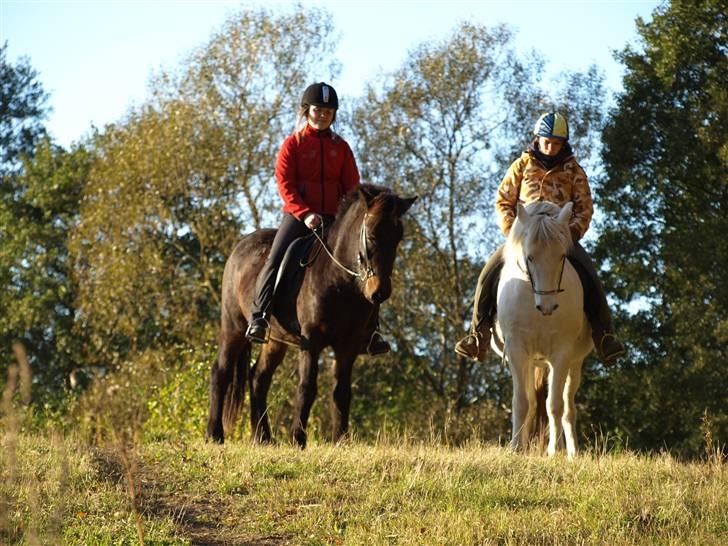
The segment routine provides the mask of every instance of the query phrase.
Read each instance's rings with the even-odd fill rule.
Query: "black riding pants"
[[[590,257],[580,244],[576,241],[568,257],[570,262],[577,272],[581,280],[584,291],[584,310],[591,325],[594,338],[600,340],[604,333],[614,333],[613,322],[606,297],[606,293],[600,281],[595,267]],[[505,245],[501,245],[491,256],[481,271],[476,288],[471,329],[482,331],[481,327],[490,328],[493,324],[496,313],[497,292],[500,275],[503,265],[503,250]]]
[[[253,301],[252,312],[252,318],[262,317],[270,317],[270,309],[273,298],[274,287],[279,267],[288,248],[294,240],[310,233],[304,222],[297,219],[292,214],[284,214],[283,218],[274,238],[270,252],[264,265],[258,275],[256,285],[256,294]]]

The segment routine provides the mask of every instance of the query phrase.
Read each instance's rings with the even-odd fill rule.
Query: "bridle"
[[[565,291],[561,288],[561,284],[565,265],[566,255],[562,256],[560,273],[559,278],[558,285],[557,289],[553,290],[537,290],[534,283],[530,270],[528,263],[528,257],[525,262],[526,266],[525,273],[531,285],[533,293],[537,295],[554,295]],[[521,268],[522,272],[524,270]],[[520,262],[519,265],[520,268]]]
[[[565,265],[566,255],[562,255],[561,266],[557,289],[553,290],[537,290],[533,280],[528,263],[529,263],[528,257],[526,257],[525,264],[525,270],[521,265],[519,260],[517,263],[519,268],[527,277],[531,285],[533,293],[537,295],[554,295],[565,291],[561,287],[562,279]],[[546,212],[541,212],[539,215],[549,216]]]
[[[344,265],[335,257],[326,244],[322,236],[323,232],[323,224],[321,227],[321,235],[316,228],[311,230],[320,243],[323,248],[335,265],[342,269],[355,278],[359,278],[362,282],[366,282],[370,278],[374,277],[376,273],[370,259],[367,238],[368,231],[366,225],[366,221],[369,215],[365,213],[360,227],[359,250],[357,260],[359,272],[356,272]]]

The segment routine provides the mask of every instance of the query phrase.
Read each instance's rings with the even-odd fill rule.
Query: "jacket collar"
[[[549,156],[540,151],[538,144],[538,138],[535,138],[528,147],[527,153],[537,160],[548,170],[552,169],[563,164],[568,160],[574,157],[573,151],[568,141],[564,143],[559,153],[555,156]]]
[[[328,128],[322,131],[317,130],[312,127],[307,123],[302,133],[306,136],[315,136],[320,138],[325,137],[332,137],[332,129]]]

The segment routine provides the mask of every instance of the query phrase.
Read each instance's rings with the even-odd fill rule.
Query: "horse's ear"
[[[375,198],[379,192],[374,188],[364,185],[360,185],[358,189],[359,193],[364,197],[368,208],[370,206]]]
[[[571,219],[573,207],[573,202],[569,201],[559,212],[558,219],[559,223],[563,224],[567,226],[569,225]]]
[[[412,197],[404,198],[397,198],[396,205],[396,211],[398,216],[400,217],[406,213],[418,197],[417,195]]]
[[[517,202],[517,217],[519,221],[523,223],[527,223],[529,221],[530,217],[530,216],[523,205],[519,202],[518,204]]]

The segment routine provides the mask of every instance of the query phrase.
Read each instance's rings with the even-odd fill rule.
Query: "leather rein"
[[[369,257],[369,252],[367,240],[367,232],[366,221],[369,215],[365,213],[360,227],[359,246],[359,250],[357,259],[359,272],[355,272],[350,268],[341,263],[333,254],[316,228],[312,230],[313,233],[334,264],[355,278],[359,278],[362,282],[366,282],[370,278],[375,276],[376,274]],[[321,232],[323,235],[323,223],[321,226]]]

